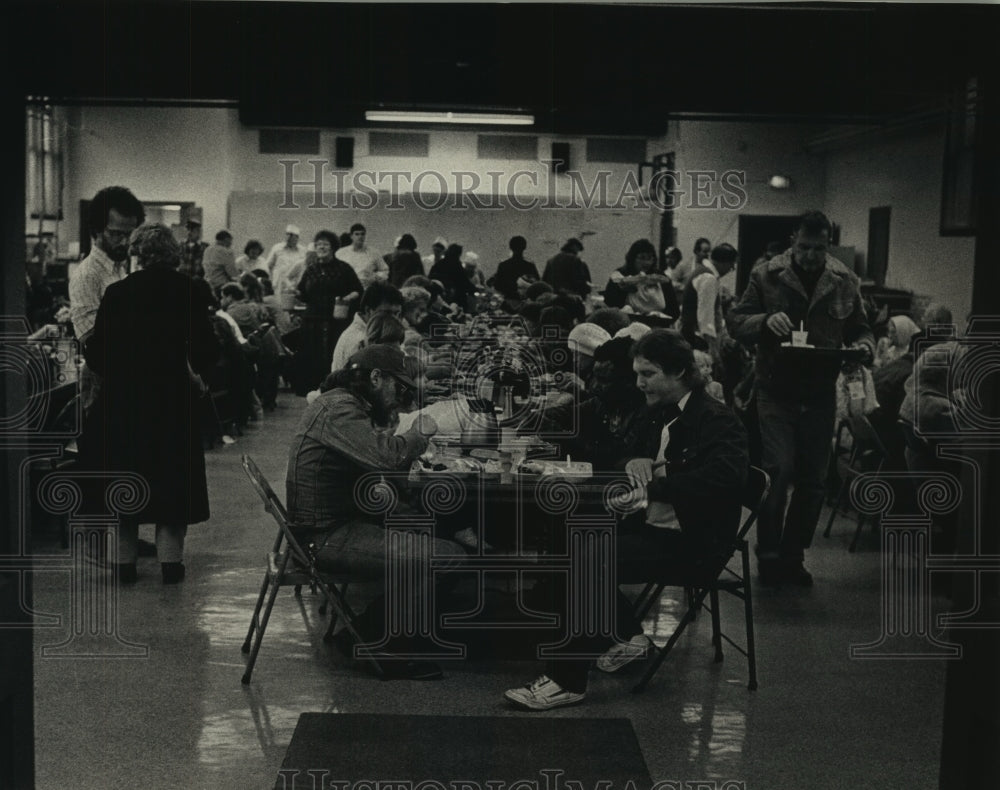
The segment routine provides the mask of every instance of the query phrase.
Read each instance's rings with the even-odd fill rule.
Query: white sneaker
[[[521,707],[533,710],[546,710],[557,707],[578,703],[584,699],[586,693],[576,693],[565,690],[545,675],[541,676],[529,685],[507,690],[504,695],[506,699]]]
[[[599,670],[609,673],[615,672],[635,660],[647,656],[651,646],[650,640],[643,633],[632,637],[629,642],[615,644],[603,655],[597,659],[596,665]]]

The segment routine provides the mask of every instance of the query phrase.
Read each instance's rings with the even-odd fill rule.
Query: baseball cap
[[[186,227],[201,227],[202,223],[198,220],[194,218],[189,218],[186,222]]]
[[[301,232],[298,226],[294,224],[288,224],[285,229],[285,234],[290,234],[301,235]]]
[[[567,345],[571,351],[575,351],[589,356],[593,356],[594,351],[604,343],[611,339],[611,335],[604,329],[596,324],[582,323],[576,326],[570,331],[567,341]]]
[[[351,356],[347,363],[349,368],[358,368],[369,371],[377,369],[384,373],[391,374],[405,385],[411,388],[417,387],[412,376],[413,370],[406,357],[398,347],[386,344],[373,344],[365,347]]]
[[[634,341],[638,341],[642,337],[650,332],[651,328],[645,324],[637,321],[632,323],[628,326],[618,330],[614,336],[616,338],[629,338]]]

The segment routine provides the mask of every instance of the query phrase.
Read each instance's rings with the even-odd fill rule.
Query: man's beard
[[[398,410],[395,405],[391,406],[385,405],[379,397],[375,397],[372,402],[372,408],[371,417],[373,422],[380,427],[385,427],[393,424],[398,421]]]
[[[119,264],[127,261],[129,257],[128,252],[128,247],[111,247],[110,249],[103,246],[101,248],[112,261]]]

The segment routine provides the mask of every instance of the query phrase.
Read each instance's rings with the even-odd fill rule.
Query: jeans
[[[433,624],[438,606],[459,577],[454,572],[463,566],[467,553],[460,545],[448,540],[430,537],[429,542],[419,533],[390,530],[381,525],[360,520],[351,520],[340,525],[325,535],[313,535],[312,541],[316,547],[315,564],[320,571],[345,574],[367,581],[381,581],[380,590],[371,589],[375,585],[365,585],[369,597],[354,624],[365,642],[378,644],[386,652],[404,655],[414,652],[425,654],[436,640]],[[309,543],[309,536],[301,535],[299,539],[304,546]],[[436,566],[433,573],[428,564],[432,557]],[[433,623],[426,634],[427,622]]]
[[[764,560],[778,560],[801,561],[812,540],[825,497],[825,485],[835,418],[835,401],[832,386],[829,402],[801,404],[784,400],[776,400],[763,391],[757,392],[757,406],[762,448],[762,463],[771,480],[770,493],[759,515],[757,527],[758,557]],[[795,488],[788,503],[788,489],[791,484]]]
[[[358,520],[347,522],[337,527],[325,536],[313,540],[317,547],[315,562],[318,569],[335,573],[344,573],[368,579],[378,579],[384,577],[391,558],[394,565],[401,568],[421,561],[421,553],[415,543],[408,541],[388,541],[389,531],[384,526]],[[462,565],[467,553],[458,543],[431,537],[430,552],[435,559],[438,568],[448,571],[457,569]]]

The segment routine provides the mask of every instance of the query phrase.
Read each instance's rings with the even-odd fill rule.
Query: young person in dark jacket
[[[631,528],[618,532],[616,562],[617,582],[627,584],[647,581],[673,565],[689,567],[714,554],[716,547],[734,537],[740,520],[741,496],[749,466],[746,432],[735,413],[706,394],[701,387],[692,349],[678,332],[655,329],[636,342],[632,357],[637,386],[646,398],[646,412],[637,422],[631,457],[623,469],[634,489],[633,500],[637,505]],[[574,657],[550,659],[544,674],[527,686],[507,690],[504,697],[516,705],[531,710],[544,710],[580,702],[586,693],[589,656],[598,656],[598,668],[612,672],[644,654],[649,645],[627,599],[619,590],[616,599],[618,642],[604,636],[583,637],[571,635],[565,653]],[[610,607],[611,601],[597,603]]]

